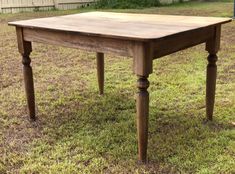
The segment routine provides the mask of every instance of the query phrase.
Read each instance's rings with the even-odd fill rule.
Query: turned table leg
[[[221,26],[219,25],[214,28],[214,34],[212,38],[206,42],[206,50],[209,52],[207,69],[206,89],[206,115],[208,120],[212,120],[213,118],[213,114],[215,99],[216,81],[217,71],[217,67],[216,62],[218,58],[217,55],[218,50],[219,52],[220,44]]]
[[[24,41],[22,32],[23,33],[21,28],[16,28],[18,45],[19,51],[22,56],[23,71],[25,87],[26,96],[27,100],[29,115],[32,120],[34,120],[36,119],[35,114],[35,102],[34,89],[33,74],[31,66],[30,67],[31,60],[29,56],[32,50],[32,47],[31,42]]]
[[[217,59],[217,55],[215,54],[209,54],[208,59],[207,72],[206,89],[206,112],[207,118],[208,120],[212,120],[214,107],[215,95],[216,84],[217,68],[216,63]]]
[[[136,105],[137,115],[136,113],[137,121],[137,126],[138,148],[138,158],[139,162],[144,163],[148,162],[147,161],[147,157],[148,135],[148,128],[149,106],[149,94],[147,90],[149,86],[148,76],[152,73],[152,69],[153,53],[152,45],[149,43],[136,43],[134,49],[134,57],[133,68],[134,72],[137,76],[138,77],[137,84],[138,91],[136,95]]]
[[[25,87],[26,94],[28,106],[29,114],[31,119],[35,120],[35,102],[34,89],[33,74],[32,69],[30,65],[31,60],[29,56],[30,55],[22,55],[23,59],[22,58],[23,67],[23,71]]]
[[[149,94],[147,90],[147,89],[149,86],[149,82],[146,76],[140,76],[138,77],[137,86],[138,90],[137,95],[137,101],[136,105],[137,109],[137,125],[138,143],[138,151],[139,157],[138,157],[140,162],[146,162],[147,160],[147,153],[148,135],[148,124],[149,106]]]
[[[104,92],[104,55],[103,53],[99,53],[99,51],[96,55],[97,61],[97,73],[98,81],[99,89],[99,93],[102,95]]]

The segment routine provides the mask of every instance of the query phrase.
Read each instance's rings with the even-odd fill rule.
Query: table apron
[[[175,35],[171,36],[168,36],[164,38],[157,40],[153,42],[153,55],[154,59],[159,58],[184,49],[203,43],[214,37],[215,31],[215,26],[209,26],[211,27],[207,27],[189,31],[187,32],[179,33]]]
[[[139,42],[130,40],[126,40],[115,38],[109,38],[97,36],[89,35],[82,35],[78,33],[66,31],[50,30],[48,29],[22,28],[23,33],[23,37],[25,41],[34,42],[45,43],[49,44],[81,49],[89,51],[99,52],[106,53],[111,53],[116,54],[122,56],[127,56],[134,57],[134,71],[136,74],[144,74],[140,69],[145,69],[140,66],[146,65],[147,60],[146,56],[150,57],[151,60],[162,57],[181,50],[200,44],[206,42],[210,40],[214,37],[217,25],[215,26],[210,26],[180,33],[161,38],[155,40],[151,40],[147,43]],[[150,45],[150,49],[146,50],[150,53],[143,54],[142,62],[137,63],[139,66],[135,66],[136,62],[138,62],[138,57],[141,57],[139,51],[145,49],[145,44]],[[147,73],[149,74],[152,72],[150,67],[151,63],[148,64],[150,65],[145,68],[149,69]],[[137,49],[136,45],[140,45],[143,46]],[[136,69],[138,69],[138,73],[137,73]],[[145,50],[141,52],[146,52]]]
[[[78,33],[71,32],[65,31],[57,31],[44,29],[24,28],[23,29],[23,36],[25,41],[34,42],[45,43],[55,45],[63,46],[73,48],[77,48],[89,51],[99,52],[106,53],[113,53],[122,56],[128,56],[132,57],[134,55],[133,51],[134,41],[123,40],[121,39],[106,38],[97,36],[85,35],[81,35]]]

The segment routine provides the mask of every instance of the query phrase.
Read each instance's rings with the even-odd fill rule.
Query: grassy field
[[[136,164],[137,154],[135,107],[136,77],[131,72],[132,58],[118,57],[114,55],[107,55],[105,61],[105,96],[99,96],[96,78],[96,64],[95,53],[91,53],[72,49],[38,44],[33,44],[33,51],[31,55],[34,73],[38,121],[33,123],[28,120],[22,76],[21,58],[17,51],[15,32],[14,27],[7,27],[7,21],[49,16],[61,15],[88,11],[93,9],[81,10],[41,12],[13,14],[0,14],[0,173],[50,173],[54,174],[61,173],[175,173],[226,174],[235,173],[235,92],[235,22],[224,25],[222,32],[222,40],[218,63],[218,74],[215,109],[213,122],[205,122],[205,73],[207,61],[207,53],[202,45],[154,61],[154,70],[150,78],[150,98],[149,165],[140,165]],[[231,17],[233,5],[231,2],[192,2],[164,7],[143,9],[115,10],[111,11],[170,14]]]

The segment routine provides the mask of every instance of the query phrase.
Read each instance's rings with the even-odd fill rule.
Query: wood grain
[[[214,26],[209,26],[211,27],[200,28],[202,29],[197,29],[181,33],[176,34],[172,36],[168,36],[161,39],[153,42],[154,50],[153,56],[155,59],[158,58],[162,57],[187,48],[203,43],[209,40],[214,37]]]
[[[98,53],[96,54],[97,62],[97,72],[98,82],[100,95],[102,95],[104,92],[104,54],[102,53]]]
[[[43,29],[37,29],[25,28],[23,29],[24,39],[25,41],[36,42],[44,43],[63,46],[67,47],[83,49],[84,50],[97,52],[108,53],[112,53],[124,56],[133,56],[133,41],[117,39],[108,38],[104,38],[96,36],[86,36],[75,34],[77,33],[69,32],[58,31]]]
[[[213,35],[213,37],[206,42],[206,50],[209,52],[207,69],[206,89],[206,113],[208,121],[213,119],[213,115],[215,99],[216,83],[217,71],[217,67],[216,62],[218,58],[217,55],[216,55],[220,48],[221,29],[221,25],[214,27],[214,29],[212,33]]]
[[[12,25],[30,28],[53,29],[53,30],[62,31],[75,32],[81,35],[92,35],[113,38],[120,38],[132,40],[142,40],[156,39],[182,32],[205,27],[225,23],[232,20],[229,18],[201,17],[183,16],[160,15],[140,14],[119,13],[103,12],[88,12],[90,13],[85,13],[70,15],[55,17],[36,19],[15,22],[11,22],[8,24]]]
[[[133,70],[136,75],[143,76],[147,76],[152,73],[153,54],[153,45],[150,43],[136,42],[134,45],[133,51],[134,53],[133,68],[134,66]]]
[[[36,119],[35,112],[35,100],[34,87],[33,74],[31,66],[30,67],[31,60],[29,56],[32,50],[32,47],[31,42],[24,41],[23,36],[22,28],[18,28],[18,26],[16,29],[18,45],[19,52],[20,52],[22,56],[23,72],[25,87],[26,96],[27,100],[28,109],[31,120],[35,120]]]
[[[0,13],[15,13],[25,11],[44,10],[53,10],[54,8],[62,10],[75,9],[82,6],[82,5],[86,5],[96,2],[93,0],[0,0]]]
[[[140,162],[145,163],[147,162],[147,156],[148,136],[148,127],[149,107],[149,94],[147,90],[147,89],[149,86],[148,76],[138,76],[137,87],[138,88],[136,105],[137,113],[137,125],[138,145],[138,158]]]

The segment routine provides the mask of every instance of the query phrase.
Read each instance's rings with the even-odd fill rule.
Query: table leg
[[[27,100],[29,115],[32,120],[34,120],[36,119],[35,114],[35,102],[34,89],[33,74],[31,66],[30,67],[31,60],[29,56],[32,50],[32,47],[31,42],[24,41],[23,36],[22,28],[16,28],[17,35],[18,47],[19,51],[22,56],[23,72],[24,77],[25,89]]]
[[[35,120],[35,102],[34,89],[33,74],[31,66],[30,67],[31,60],[29,56],[30,55],[22,55],[23,71],[25,87],[26,94],[28,106],[29,114],[31,119],[34,120]]]
[[[138,76],[137,86],[138,90],[137,97],[137,101],[136,105],[137,109],[137,124],[138,142],[138,153],[139,157],[138,157],[140,162],[144,162],[144,164],[147,160],[147,153],[148,135],[148,124],[149,106],[149,94],[147,90],[147,89],[149,86],[149,82],[146,76]]]
[[[206,42],[206,50],[209,52],[207,69],[206,91],[206,113],[208,121],[213,119],[213,114],[215,98],[216,82],[217,71],[217,67],[216,62],[218,58],[217,57],[217,52],[219,51],[220,45],[221,29],[221,25],[219,25],[214,28],[214,35],[211,39]]]
[[[101,96],[104,92],[104,55],[103,53],[99,53],[99,51],[96,55],[97,61],[97,74],[98,78],[99,92]]]
[[[137,126],[138,148],[138,158],[141,163],[146,163],[147,161],[147,157],[148,135],[148,128],[149,106],[149,94],[147,90],[149,86],[148,76],[152,73],[153,51],[153,45],[150,43],[135,43],[134,48],[134,52],[133,69],[138,78],[137,82],[137,86],[138,90],[136,98],[137,120]]]
[[[215,54],[209,54],[208,59],[207,72],[206,89],[206,112],[207,118],[208,120],[212,120],[213,114],[214,105],[215,97],[216,81],[217,71],[217,67],[216,63],[217,59],[217,55]]]

